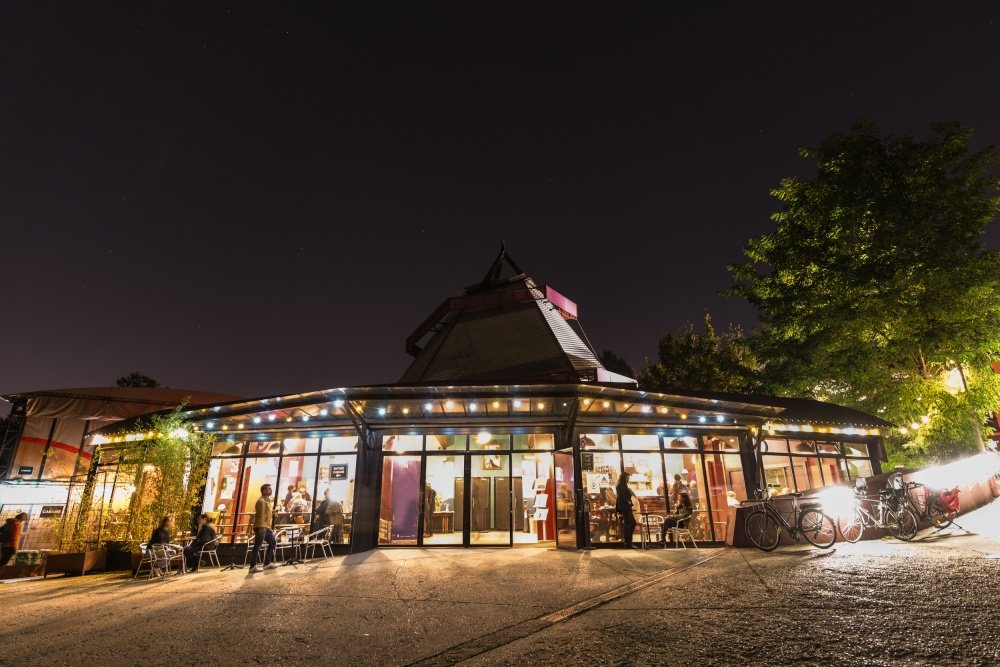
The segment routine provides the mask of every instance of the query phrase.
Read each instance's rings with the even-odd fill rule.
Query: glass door
[[[506,546],[511,545],[513,524],[512,515],[512,480],[510,472],[510,455],[505,453],[470,454],[469,505],[469,544],[473,546],[483,545]]]
[[[460,455],[428,455],[425,460],[425,482],[423,492],[423,529],[422,544],[426,546],[441,545],[452,545],[461,546],[463,542],[463,506],[466,486],[464,456]]]
[[[382,545],[417,545],[420,534],[419,529],[421,498],[427,497],[421,491],[421,456],[385,456],[383,461],[378,543]]]
[[[577,549],[576,509],[575,504],[575,476],[572,450],[554,452],[555,494],[555,498],[550,511],[555,511],[555,529],[557,548]]]

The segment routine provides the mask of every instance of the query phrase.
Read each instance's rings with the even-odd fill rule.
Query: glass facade
[[[481,430],[466,434],[393,435],[384,437],[379,514],[378,544],[389,546],[479,545],[494,546],[551,541],[555,539],[556,523],[552,448],[555,442],[554,434],[510,434]]]
[[[270,484],[273,490],[272,503],[274,528],[276,532],[285,529],[313,530],[332,525],[331,538],[335,543],[349,543],[353,521],[354,487],[357,459],[357,436],[334,435],[327,437],[272,439],[249,441],[217,441],[213,446],[213,454],[206,482],[202,510],[214,516],[217,531],[226,542],[245,542],[252,533],[254,509],[263,484]]]
[[[803,493],[830,485],[849,484],[859,477],[866,477],[873,474],[868,445],[864,443],[844,442],[826,440],[772,437],[767,437],[761,451],[766,482],[774,494],[783,495],[796,491]]]

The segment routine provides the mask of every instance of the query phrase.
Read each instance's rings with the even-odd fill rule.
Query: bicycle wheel
[[[918,531],[917,519],[913,511],[908,508],[903,508],[902,511],[895,511],[891,510],[886,512],[886,527],[892,536],[903,541],[911,541]]]
[[[830,517],[818,509],[811,508],[805,510],[799,515],[798,528],[807,541],[819,548],[829,548],[836,542],[836,525]]]
[[[849,543],[855,543],[859,541],[863,533],[865,527],[864,518],[860,511],[856,509],[853,514],[846,516],[842,516],[838,518],[838,529],[842,538]]]
[[[930,521],[939,531],[951,525],[953,520],[945,509],[939,497],[933,496],[928,498],[926,510]]]
[[[745,522],[746,533],[751,542],[759,549],[766,551],[772,551],[777,547],[780,537],[780,527],[775,519],[766,512],[761,510],[757,510],[748,515]]]

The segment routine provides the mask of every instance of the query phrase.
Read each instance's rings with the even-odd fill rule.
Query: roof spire
[[[480,284],[480,288],[485,288],[491,283],[500,279],[505,262],[513,271],[517,275],[522,275],[523,271],[520,268],[507,252],[505,242],[502,241],[500,251]]]

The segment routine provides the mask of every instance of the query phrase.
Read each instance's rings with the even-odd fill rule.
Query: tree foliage
[[[121,377],[117,379],[116,384],[119,387],[146,388],[156,388],[160,387],[160,383],[156,380],[137,371],[133,371],[127,375]]]
[[[153,414],[137,425],[137,432],[125,441],[115,440],[98,445],[82,496],[65,515],[60,536],[61,551],[76,551],[103,548],[105,541],[120,541],[135,551],[141,542],[145,542],[164,516],[174,516],[176,530],[191,529],[195,509],[199,504],[210,463],[213,435],[189,427],[182,415],[183,405],[165,415]],[[127,497],[127,510],[113,510],[106,501],[113,492],[116,498]],[[97,465],[112,464],[117,473],[109,477],[95,474]]]
[[[970,129],[954,124],[933,125],[925,141],[907,135],[885,136],[871,122],[858,122],[849,132],[833,134],[816,148],[802,149],[801,156],[816,163],[814,178],[785,178],[771,194],[780,202],[773,231],[751,240],[744,250],[747,262],[729,267],[736,285],[727,293],[747,299],[758,311],[760,325],[755,334],[754,351],[766,361],[765,390],[792,395],[810,395],[876,413],[908,430],[890,442],[898,462],[945,457],[975,448],[978,422],[1000,402],[997,378],[987,364],[1000,356],[1000,253],[984,250],[981,237],[1000,211],[999,180],[990,174],[1000,163],[1000,153],[992,147],[975,153],[969,149]],[[969,391],[945,384],[959,370],[964,371]]]
[[[741,329],[731,324],[727,331],[718,333],[712,323],[710,314],[706,313],[703,321],[704,331],[699,334],[690,322],[680,332],[664,334],[659,340],[657,359],[649,365],[640,378],[641,388],[653,391],[709,391],[751,393],[758,388],[757,374],[759,366]]]

